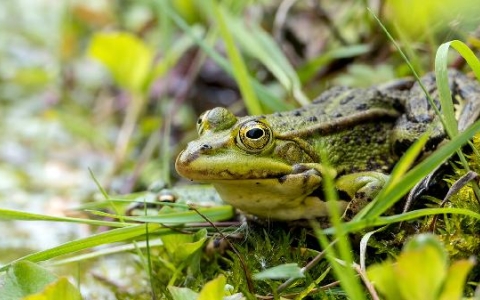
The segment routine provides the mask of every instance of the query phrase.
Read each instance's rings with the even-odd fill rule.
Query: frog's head
[[[284,175],[289,174],[292,170],[291,160],[285,157],[288,149],[280,147],[288,142],[276,140],[274,131],[263,116],[238,118],[225,108],[218,107],[204,113],[198,118],[197,129],[200,138],[189,143],[187,147],[178,156],[175,165],[177,172],[184,177],[194,180],[209,182],[216,180],[260,179],[273,178],[279,178]],[[294,151],[290,148],[289,155],[294,155]],[[279,149],[283,149],[281,154]]]
[[[259,116],[238,118],[224,108],[216,108],[204,113],[199,119],[197,126],[199,138],[189,143],[187,147],[178,156],[175,165],[177,172],[184,177],[197,181],[212,183],[215,187],[224,201],[242,210],[262,217],[286,220],[309,217],[312,210],[317,215],[324,215],[326,211],[322,202],[317,200],[317,207],[313,210],[307,205],[301,204],[308,195],[320,185],[321,176],[318,170],[299,167],[301,162],[311,163],[312,159],[295,140],[279,136],[277,131],[271,126],[265,117]]]

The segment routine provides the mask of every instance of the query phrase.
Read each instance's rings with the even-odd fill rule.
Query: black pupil
[[[264,131],[261,129],[257,128],[253,128],[253,129],[248,130],[246,134],[247,138],[253,139],[257,139],[262,137],[264,135]]]

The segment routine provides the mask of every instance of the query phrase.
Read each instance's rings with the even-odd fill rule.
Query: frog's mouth
[[[291,173],[279,172],[272,173],[270,170],[249,170],[245,172],[238,172],[223,168],[221,170],[213,169],[198,169],[194,170],[190,169],[186,170],[186,172],[177,166],[176,169],[179,174],[183,177],[187,178],[193,181],[205,182],[209,182],[213,183],[216,182],[239,181],[246,182],[276,180],[281,183],[285,181],[286,179]]]
[[[290,165],[283,162],[266,157],[245,156],[240,159],[231,155],[202,155],[192,158],[192,154],[185,150],[179,154],[175,163],[175,168],[180,175],[191,180],[208,182],[226,180],[251,180],[274,179],[280,180],[285,176],[294,173],[294,168]]]
[[[263,183],[272,181],[276,182],[281,183],[285,182],[289,175],[289,174],[282,175],[269,177],[264,177],[244,179],[240,179],[235,176],[237,175],[231,174],[227,174],[233,178],[224,178],[224,177],[220,178],[198,179],[191,179],[191,180],[200,182],[213,183],[211,184],[220,183],[235,182],[244,184],[245,185],[253,185],[257,183]],[[250,176],[254,176],[253,172]],[[221,175],[225,176],[225,173]]]

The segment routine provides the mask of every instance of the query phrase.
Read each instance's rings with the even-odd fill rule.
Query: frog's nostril
[[[203,144],[200,146],[200,150],[203,151],[211,150],[212,148],[213,147],[207,144]]]

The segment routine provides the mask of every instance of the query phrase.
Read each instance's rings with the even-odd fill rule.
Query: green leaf
[[[397,280],[395,276],[394,268],[392,262],[386,261],[379,264],[375,264],[368,267],[367,272],[368,277],[374,286],[385,298],[389,300],[402,300],[401,294],[397,284]]]
[[[438,1],[386,1],[384,9],[382,11],[382,19],[388,20],[393,23],[392,26],[418,44],[428,40],[431,45],[433,40],[441,32],[448,32],[449,26],[453,22],[457,21],[460,28],[465,24],[473,21],[477,16],[475,8],[478,3],[474,0],[443,0],[440,6]],[[461,19],[457,18],[461,15]]]
[[[183,262],[187,260],[198,251],[201,250],[207,238],[207,233],[206,229],[203,229],[198,232],[190,235],[186,234],[173,234],[162,237],[166,250],[173,256],[175,261],[179,262]]]
[[[435,235],[427,233],[419,234],[414,236],[414,237],[407,241],[403,249],[403,252],[413,252],[418,250],[422,250],[426,248],[433,248],[437,251],[440,256],[441,260],[445,261],[446,265],[448,262],[448,256],[446,252],[442,243],[437,239]]]
[[[253,278],[257,280],[272,279],[286,279],[293,278],[291,279],[301,278],[305,277],[302,270],[296,263],[286,263],[288,264],[279,265],[265,270],[254,275]]]
[[[174,9],[181,15],[183,19],[187,20],[189,24],[192,24],[197,22],[201,22],[203,18],[203,14],[202,16],[201,11],[198,7],[199,5],[200,7],[202,0],[169,0]]]
[[[448,263],[446,254],[440,242],[432,235],[418,235],[408,242],[400,255],[394,268],[398,286],[403,299],[433,300],[437,298],[440,293],[443,282],[447,275],[447,265]]]
[[[112,32],[108,33],[96,33],[93,37],[88,51],[89,55],[101,62],[110,72],[118,85],[132,92],[141,92],[145,89],[145,85],[152,67],[153,59],[153,51],[141,40],[132,34],[124,32]]]
[[[66,277],[62,277],[54,282],[46,286],[44,290],[40,293],[23,298],[23,300],[60,300],[58,299],[67,300],[81,300],[82,297],[79,291],[75,286],[70,283]]]
[[[199,296],[198,296],[197,300],[222,300],[225,294],[225,290],[226,280],[224,276],[220,274],[217,278],[206,283],[200,292]]]
[[[197,299],[198,295],[199,294],[195,292],[188,288],[184,288],[172,286],[168,286],[168,291],[169,291],[171,295],[173,300],[190,300]]]
[[[6,300],[16,300],[32,294],[37,293],[43,290],[45,286],[53,282],[57,279],[57,276],[53,274],[48,270],[28,261],[22,261],[11,265],[8,269],[4,277],[4,284],[0,288],[0,295],[2,295],[1,299]]]
[[[456,261],[452,264],[448,270],[448,274],[444,284],[444,286],[441,294],[438,300],[461,299],[463,294],[466,278],[468,274],[475,264],[475,260],[471,259],[469,260],[462,260]]]
[[[447,271],[448,261],[448,255],[442,243],[432,234],[421,234],[414,237],[406,243],[396,263],[384,262],[370,266],[367,271],[368,276],[376,288],[388,299],[401,300],[405,299],[434,300],[461,299],[466,277],[469,272],[476,262],[473,260],[461,260],[453,263]]]

